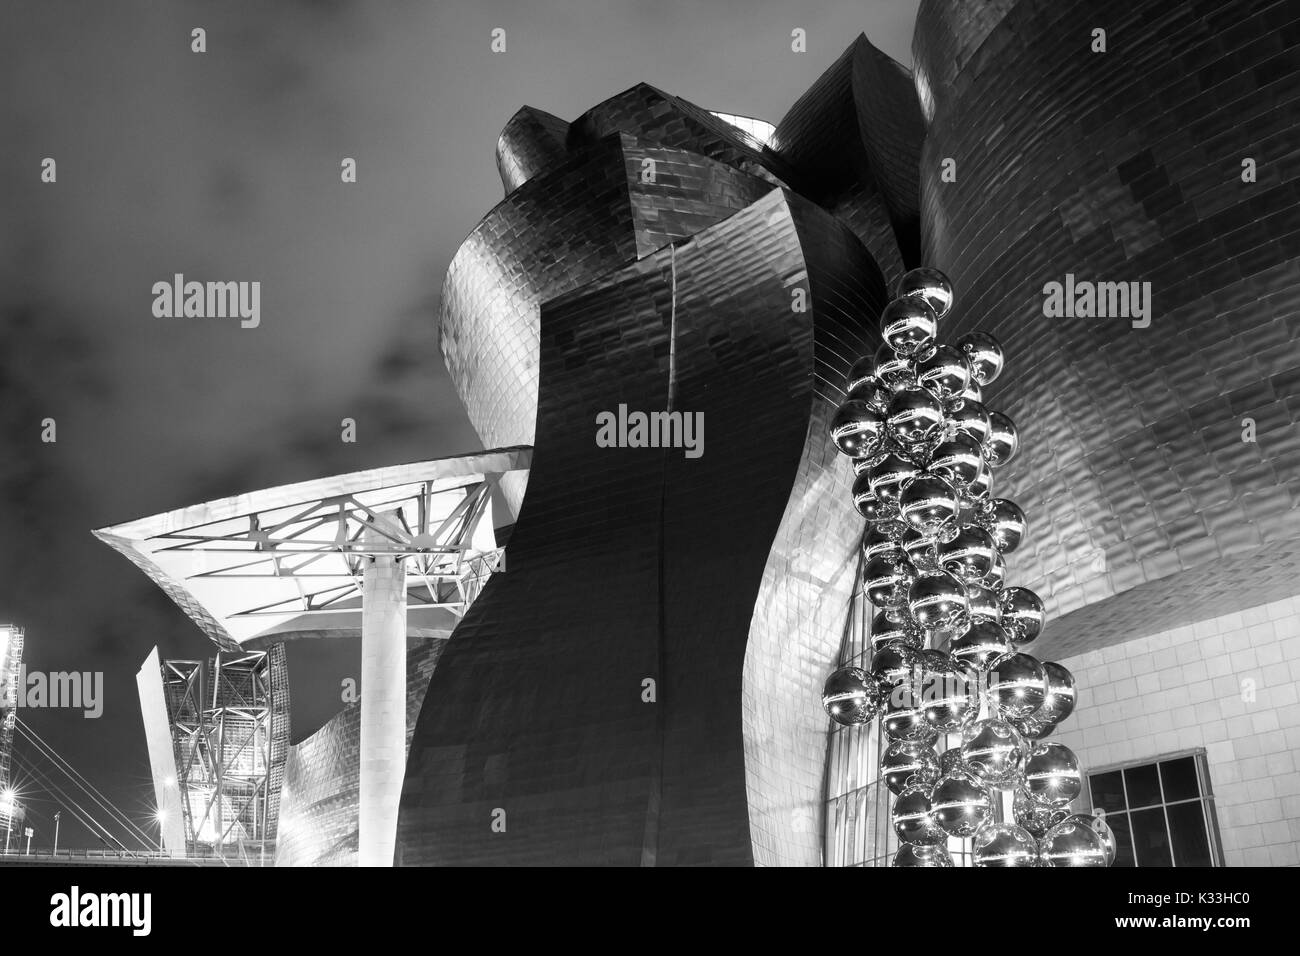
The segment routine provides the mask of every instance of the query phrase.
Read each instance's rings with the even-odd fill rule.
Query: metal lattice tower
[[[220,652],[210,661],[187,660],[165,661],[162,665],[163,686],[173,742],[187,848],[190,853],[237,847],[252,851],[274,847],[284,750],[287,746],[288,707],[283,645],[276,645],[268,652]]]
[[[7,790],[11,782],[10,762],[14,728],[17,717],[18,696],[21,692],[21,665],[24,643],[24,630],[12,625],[0,625],[0,791]]]

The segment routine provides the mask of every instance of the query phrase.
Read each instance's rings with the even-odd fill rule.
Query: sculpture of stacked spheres
[[[1044,604],[1031,589],[1007,585],[1005,555],[1015,551],[1027,533],[1026,516],[1015,503],[992,494],[992,470],[1014,459],[1020,442],[1012,419],[983,405],[983,390],[1003,372],[1004,352],[993,335],[973,331],[950,343],[939,342],[940,325],[954,303],[949,279],[935,268],[908,271],[881,317],[882,349],[852,366],[845,398],[831,421],[830,434],[839,451],[854,460],[853,502],[867,524],[863,539],[862,588],[878,610],[871,631],[871,668],[841,667],[827,681],[822,704],[837,723],[862,727],[878,719],[888,743],[881,755],[881,776],[895,798],[891,817],[900,843],[894,866],[951,866],[952,842],[966,840],[975,866],[1108,866],[1114,859],[1114,837],[1102,819],[1067,809],[1083,787],[1077,758],[1065,745],[1044,740],[1074,710],[1075,679],[1061,664],[1040,661],[1026,650],[1044,629]],[[935,746],[943,734],[961,739],[939,756]]]

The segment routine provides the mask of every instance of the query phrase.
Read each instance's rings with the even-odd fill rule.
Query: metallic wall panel
[[[778,808],[820,798],[825,726],[816,709],[816,688],[836,654],[851,581],[834,571],[851,560],[860,528],[846,495],[846,470],[827,467],[824,420],[849,363],[864,350],[885,290],[878,270],[849,231],[808,201],[776,189],[732,217],[542,306],[537,444],[530,491],[510,540],[508,572],[494,577],[458,629],[433,680],[410,750],[398,835],[398,862],[406,864],[744,864],[809,851],[781,845],[772,828],[796,826]],[[619,407],[651,411],[669,407],[705,414],[705,453],[687,460],[682,449],[601,449],[595,445],[596,415]],[[763,720],[783,725],[764,739],[745,740]],[[808,290],[809,311],[791,310],[796,286]],[[641,699],[646,677],[657,681],[657,702]],[[504,811],[504,832],[491,826],[497,810]],[[769,803],[750,807],[756,786]],[[801,837],[816,853],[816,832]],[[816,560],[801,553],[818,541]]]
[[[750,830],[756,865],[816,865],[820,862],[826,718],[818,703],[826,675],[835,664],[857,583],[857,557],[864,523],[851,504],[852,467],[827,440],[828,421],[844,396],[843,387],[849,365],[861,355],[873,353],[880,344],[876,320],[887,299],[882,272],[845,228],[806,204],[793,204],[793,216],[804,249],[814,314],[814,378],[809,416],[799,462],[763,571],[763,578],[755,604],[745,653],[742,704]]]
[[[597,105],[577,119],[570,125],[568,143],[573,150],[618,131],[631,133],[662,146],[686,150],[726,164],[776,185],[786,184],[792,172],[783,159],[737,128],[709,111],[643,83],[639,84]]]
[[[279,835],[275,863],[279,866],[356,866],[358,846],[359,763],[360,746],[360,705],[352,702],[314,734],[291,748],[284,779]],[[408,747],[432,674],[447,643],[445,639],[417,640],[407,651],[406,742]]]
[[[853,229],[884,271],[891,285],[905,269],[918,265],[920,248],[917,168],[925,130],[910,71],[874,47],[862,34],[791,108],[777,126],[772,139],[773,149],[796,170],[792,182],[803,194],[829,209]]]
[[[183,856],[186,850],[184,807],[181,795],[172,730],[162,677],[162,663],[156,645],[145,660],[137,674],[137,684],[157,811],[162,849]]]
[[[935,107],[921,162],[926,261],[950,273],[958,294],[948,334],[979,327],[1002,338],[1010,366],[986,397],[1022,425],[1022,456],[1000,473],[995,492],[1017,499],[1031,519],[1031,537],[1010,563],[1014,579],[1041,591],[1051,617],[1039,647],[1047,654],[1073,654],[1294,593],[1295,556],[1300,547],[1300,75],[1300,7],[1276,0],[1218,4],[1122,0],[1076,5],[1034,0],[977,6],[950,0],[924,0],[914,45],[919,86]],[[1150,282],[1154,304],[1150,327],[1135,329],[1127,318],[1044,318],[1044,284],[1068,273],[1089,281]],[[1091,53],[1092,29],[1107,29],[1108,53]],[[943,157],[957,159],[956,183],[938,178]],[[1241,181],[1244,157],[1258,162],[1258,182]],[[1242,442],[1244,418],[1256,422],[1256,442]]]
[[[506,195],[533,177],[563,163],[568,157],[565,146],[568,124],[557,117],[532,107],[525,106],[515,113],[502,130],[496,147],[496,162]]]
[[[772,187],[714,161],[615,132],[582,146],[566,163],[528,181],[495,207],[467,238],[453,258],[444,281],[440,311],[440,345],[447,367],[475,428],[488,447],[533,441],[537,406],[539,303],[735,212]],[[513,475],[503,478],[502,489],[517,514],[527,476]],[[641,183],[642,159],[653,156],[657,162],[656,183]]]

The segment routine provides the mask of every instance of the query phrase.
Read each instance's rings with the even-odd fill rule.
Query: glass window
[[[1102,813],[1115,834],[1117,846],[1116,866],[1160,867],[1204,867],[1221,865],[1213,797],[1203,751],[1089,773],[1088,790],[1094,812]]]

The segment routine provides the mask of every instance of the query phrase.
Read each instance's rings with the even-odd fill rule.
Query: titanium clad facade
[[[275,866],[353,866],[357,865],[360,746],[360,704],[350,703],[311,736],[291,747],[285,769],[279,839],[275,860]],[[407,647],[406,738],[408,749],[417,716],[439,658],[447,644],[445,638],[419,639]]]
[[[813,199],[849,225],[881,267],[891,287],[906,269],[919,265],[920,241],[918,166],[925,130],[910,71],[879,51],[861,34],[789,111],[774,130],[772,147],[797,170],[796,183],[802,194]]]
[[[647,256],[542,306],[536,452],[529,493],[510,542],[508,572],[494,577],[457,630],[434,676],[412,741],[399,821],[397,861],[404,864],[743,864],[816,848],[815,828],[804,836],[810,849],[782,845],[773,829],[794,830],[820,799],[825,742],[823,719],[808,706],[838,645],[853,577],[838,572],[853,556],[860,527],[848,497],[848,465],[827,456],[824,426],[850,362],[874,346],[872,327],[886,296],[880,271],[850,231],[812,203],[776,188],[747,208],[683,241]],[[704,454],[689,460],[681,448],[597,448],[596,415],[619,408],[703,413]],[[504,833],[491,827],[497,810],[504,811]],[[796,289],[806,296],[807,310],[795,311]],[[654,680],[654,702],[644,700],[647,679]],[[820,629],[817,613],[840,623]]]
[[[1022,424],[1024,450],[994,492],[1016,499],[1031,518],[1031,535],[1014,560],[1016,576],[1046,598],[1050,622],[1038,651],[1059,658],[1294,594],[1300,547],[1300,67],[1300,6],[1276,0],[1220,4],[1117,0],[1084,5],[1028,0],[977,5],[948,0],[923,0],[914,41],[918,90],[931,118],[921,164],[925,261],[948,272],[959,292],[949,335],[980,327],[1002,338],[1014,369],[991,390],[991,404]],[[1045,318],[1044,284],[1083,281],[1151,284],[1150,327],[1135,328],[1130,318]],[[956,182],[941,182],[941,160],[956,158]],[[1091,52],[1094,28],[1107,30],[1107,52]],[[1256,182],[1242,181],[1246,157],[1257,164]],[[1254,421],[1255,441],[1242,441],[1247,418]]]
[[[771,189],[771,184],[711,160],[616,131],[584,144],[564,163],[522,184],[484,218],[453,257],[443,284],[438,337],[444,360],[475,428],[487,446],[532,443],[537,406],[539,304],[733,213]],[[506,475],[501,485],[511,507],[517,514],[527,476]],[[654,182],[642,182],[646,160],[654,160]]]
[[[507,195],[533,177],[564,162],[567,157],[565,146],[568,124],[559,118],[540,110],[524,106],[508,121],[499,138],[496,151],[497,168]]]

